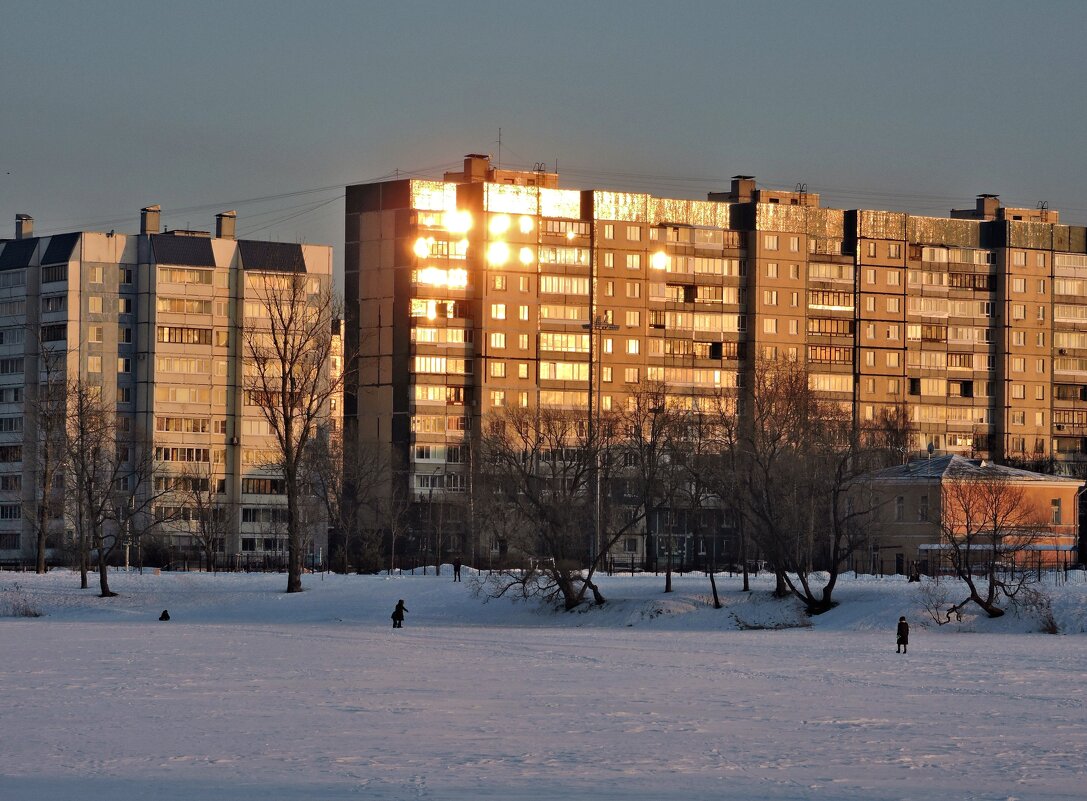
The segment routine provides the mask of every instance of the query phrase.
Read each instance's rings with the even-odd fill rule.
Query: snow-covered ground
[[[0,575],[0,800],[279,801],[286,799],[620,799],[627,801],[674,799],[908,799],[1079,800],[1087,794],[1087,637],[1087,583],[1082,572],[1050,592],[1062,637],[1037,633],[1038,620],[1012,614],[994,621],[969,615],[960,623],[938,628],[926,617],[917,585],[897,579],[847,579],[839,589],[840,607],[809,621],[791,601],[772,600],[765,578],[744,595],[737,578],[719,577],[725,609],[713,610],[705,576],[676,577],[676,593],[663,595],[663,576],[605,577],[606,607],[565,614],[504,600],[484,602],[446,568],[441,576],[306,576],[303,594],[286,595],[284,575],[114,574],[115,599],[100,599],[70,572]],[[894,627],[900,613],[913,625],[908,655],[895,654]],[[410,610],[403,630],[392,630],[389,615],[399,597]],[[2,616],[25,604],[45,614],[37,618]],[[165,607],[173,620],[157,622]]]

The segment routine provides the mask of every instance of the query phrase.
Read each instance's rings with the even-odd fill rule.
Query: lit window
[[[768,263],[766,271],[767,278],[778,278],[778,263]]]
[[[629,327],[636,327],[640,325],[640,311],[634,310],[628,310],[626,313],[626,325]]]
[[[490,376],[496,378],[504,378],[506,375],[506,366],[504,362],[498,361],[494,361],[490,363]]]
[[[529,306],[525,305],[519,305],[519,318],[521,321],[525,321],[529,320]]]
[[[624,379],[626,383],[639,383],[639,368],[626,368],[624,372]]]
[[[506,334],[503,332],[492,332],[490,336],[490,344],[492,349],[504,349],[506,346]]]
[[[768,234],[764,236],[764,245],[765,249],[774,251],[778,250],[779,243],[779,239],[777,235],[772,235]]]
[[[604,231],[603,238],[606,240],[610,240],[614,239],[614,224],[608,223],[604,225]]]
[[[777,334],[777,318],[764,318],[764,333],[771,334]]]
[[[91,313],[102,313],[103,304],[102,304],[102,296],[88,296],[88,311]]]
[[[505,304],[491,304],[491,313],[492,319],[498,319],[502,320],[506,319],[506,308]]]
[[[529,367],[528,363],[520,362],[522,363],[518,363],[518,378],[523,379],[527,379],[529,376]]]
[[[637,339],[628,339],[627,344],[626,351],[628,355],[637,355],[640,351],[640,341]]]

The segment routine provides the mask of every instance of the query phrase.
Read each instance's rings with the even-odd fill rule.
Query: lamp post
[[[583,329],[589,330],[589,381],[588,404],[588,442],[593,451],[594,495],[594,522],[589,551],[589,569],[591,569],[599,553],[601,538],[601,497],[600,474],[601,470],[600,453],[596,440],[599,435],[599,424],[600,409],[599,394],[600,390],[599,357],[595,358],[596,343],[602,331],[614,331],[620,327],[601,315],[594,315],[589,323],[582,324]],[[595,416],[594,412],[594,392],[596,393]]]

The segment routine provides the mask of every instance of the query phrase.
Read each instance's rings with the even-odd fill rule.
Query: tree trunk
[[[301,579],[303,566],[303,539],[298,520],[298,508],[296,476],[293,470],[285,470],[285,482],[287,490],[288,550],[288,582],[286,592],[291,593],[301,592],[303,588]]]
[[[108,579],[108,570],[106,554],[99,549],[98,556],[98,566],[100,589],[100,597],[114,597],[118,594],[110,590]]]
[[[715,609],[721,609],[722,607],[716,585],[714,572],[711,570],[709,574]]]

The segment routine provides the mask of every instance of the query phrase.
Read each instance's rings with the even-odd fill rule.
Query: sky
[[[14,236],[15,213],[30,213],[40,235],[82,229],[136,232],[141,206],[161,204],[166,227],[210,229],[217,211],[237,209],[241,237],[333,244],[342,265],[343,186],[398,174],[437,178],[471,152],[489,153],[505,167],[557,166],[563,187],[621,189],[694,199],[727,187],[730,175],[751,174],[764,186],[820,192],[825,206],[893,209],[935,215],[972,205],[976,193],[998,193],[1006,205],[1058,209],[1064,222],[1087,224],[1087,168],[1081,132],[1086,128],[1087,4],[1070,2],[716,2],[408,0],[401,2],[7,2],[1,3],[0,238]]]

